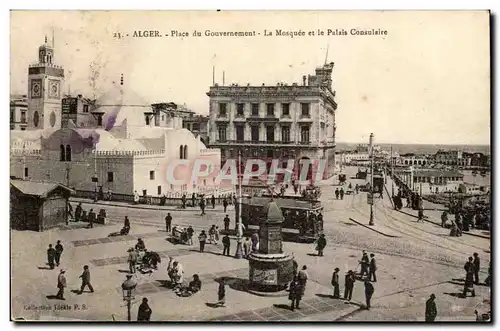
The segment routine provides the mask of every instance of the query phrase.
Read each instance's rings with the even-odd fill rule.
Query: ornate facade
[[[250,158],[265,159],[269,167],[272,159],[281,159],[283,168],[289,159],[299,160],[303,159],[310,160],[313,165],[316,160],[326,160],[327,166],[323,178],[333,175],[335,163],[335,135],[336,127],[335,116],[337,105],[331,79],[333,62],[315,70],[315,75],[304,76],[302,85],[295,84],[289,85],[280,83],[275,86],[241,86],[234,84],[227,86],[212,86],[207,94],[210,98],[209,132],[210,146],[221,149],[222,164],[226,159],[237,158],[240,150],[243,159]],[[312,165],[307,178],[316,177]],[[301,170],[296,167],[295,174]]]

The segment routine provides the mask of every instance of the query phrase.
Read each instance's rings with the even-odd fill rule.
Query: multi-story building
[[[294,82],[291,86],[280,82],[274,86],[250,86],[241,86],[234,84],[227,86],[213,85],[207,94],[210,98],[209,138],[211,147],[221,148],[221,161],[237,157],[240,150],[244,163],[246,158],[256,158],[265,159],[269,168],[272,159],[281,159],[281,167],[286,167],[287,160],[309,160],[310,164],[319,159],[326,160],[327,166],[323,177],[333,176],[335,161],[335,115],[337,107],[332,81],[333,62],[315,70],[315,75],[303,76],[302,86]],[[311,165],[308,172],[308,179],[317,178]],[[297,166],[294,171],[296,176],[302,170]]]
[[[399,164],[407,166],[417,166],[424,167],[428,165],[430,163],[426,155],[422,155],[411,153],[408,153],[400,155],[399,160],[400,158]]]
[[[462,151],[454,150],[445,151],[443,150],[438,150],[434,156],[435,163],[440,164],[455,166],[471,166],[471,157],[465,153],[465,155]]]
[[[200,140],[207,145],[209,142],[209,117],[193,113],[188,116],[182,118],[183,122],[183,128],[185,128],[192,132],[196,137],[200,136]]]
[[[26,95],[11,95],[10,102],[10,130],[26,130],[28,122],[27,123],[28,103],[28,99]]]

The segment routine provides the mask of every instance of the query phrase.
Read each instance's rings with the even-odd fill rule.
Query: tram
[[[282,211],[284,219],[282,226],[284,232],[293,233],[298,234],[299,238],[306,241],[315,240],[323,230],[323,221],[322,216],[319,216],[323,209],[323,207],[320,201],[311,200],[300,197],[260,197],[244,196],[242,199],[242,221],[247,230],[253,231],[258,230],[260,221],[266,217],[266,206],[271,200],[275,201]]]

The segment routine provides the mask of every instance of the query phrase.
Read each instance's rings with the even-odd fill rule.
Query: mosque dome
[[[144,126],[145,124],[144,112],[151,111],[151,103],[147,101],[136,93],[135,91],[123,84],[123,76],[120,84],[116,84],[109,90],[99,97],[95,102],[96,108],[94,111],[103,113],[103,124],[106,130],[110,130],[115,126],[121,125],[125,119],[128,126]]]

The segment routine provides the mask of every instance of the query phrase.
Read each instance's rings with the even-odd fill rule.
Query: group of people
[[[94,212],[92,208],[88,211],[88,213],[84,210],[83,209],[81,201],[75,208],[74,217],[75,222],[87,222],[89,223],[88,227],[93,229],[93,225],[97,220],[97,216],[95,212]],[[68,213],[71,218],[73,218],[72,212],[72,208],[70,204],[68,204]]]
[[[60,240],[57,240],[57,242],[55,246],[55,249],[50,243],[47,252],[48,265],[51,270],[60,265],[60,259],[64,249],[62,245]]]

